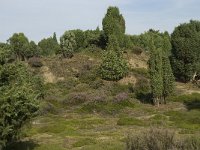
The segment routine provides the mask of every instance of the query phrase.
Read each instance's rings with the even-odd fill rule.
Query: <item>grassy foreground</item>
[[[200,136],[200,110],[192,110],[188,111],[183,104],[174,102],[167,105],[159,108],[146,104],[147,105],[135,103],[135,106],[126,106],[114,115],[110,115],[102,113],[97,113],[95,112],[91,114],[82,111],[82,106],[74,108],[68,111],[58,115],[54,115],[50,114],[36,118],[33,122],[32,126],[27,126],[24,130],[25,137],[22,142],[14,145],[13,150],[25,150],[29,149],[38,150],[59,150],[70,149],[74,150],[78,149],[89,150],[121,150],[126,148],[126,139],[129,134],[133,135],[148,129],[152,127],[161,127],[176,131],[177,135],[181,137],[192,135]],[[108,109],[106,104],[100,107]]]

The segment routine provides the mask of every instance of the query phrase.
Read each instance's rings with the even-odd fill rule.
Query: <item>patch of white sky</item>
[[[37,42],[43,38],[51,36],[55,32],[57,33],[58,37],[62,34],[67,30],[76,29],[80,29],[84,30],[91,29],[95,29],[97,26],[102,27],[101,23],[106,11],[109,6],[117,6],[120,10],[124,17],[126,21],[126,34],[139,34],[152,28],[158,30],[163,31],[167,30],[171,33],[175,26],[179,25],[180,23],[187,22],[191,19],[200,19],[200,9],[197,7],[200,6],[200,0],[0,0],[0,18],[1,22],[0,35],[0,41],[5,42],[13,33],[18,32],[24,32],[31,40],[35,40]]]

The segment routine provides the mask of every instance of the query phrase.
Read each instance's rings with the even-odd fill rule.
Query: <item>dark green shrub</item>
[[[60,51],[60,47],[58,43],[51,37],[48,38],[44,39],[43,39],[38,43],[38,47],[39,45],[41,55],[46,56],[50,56],[54,55]]]
[[[115,81],[119,80],[127,75],[129,69],[126,61],[121,57],[119,57],[117,53],[113,51],[108,51],[104,56],[103,61],[99,69],[99,74],[102,79],[108,80]]]
[[[15,63],[17,64],[7,64],[3,65],[0,71],[0,127],[0,147],[6,146],[6,145],[19,139],[21,129],[26,122],[30,120],[33,116],[35,116],[37,111],[39,108],[38,104],[39,102],[39,98],[40,98],[42,94],[42,90],[40,89],[42,85],[39,80],[39,79],[34,77],[32,73],[28,72],[28,70],[24,64],[20,63]]]
[[[135,94],[137,99],[141,100],[143,102],[150,102],[151,98],[151,91],[150,87],[149,82],[147,79],[143,78],[144,79],[139,79],[136,83],[134,89]]]

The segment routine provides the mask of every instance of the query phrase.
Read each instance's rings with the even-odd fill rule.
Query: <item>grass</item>
[[[123,101],[121,102],[115,103],[111,102],[107,102],[93,103],[94,102],[88,103],[83,105],[80,109],[81,112],[89,113],[98,112],[96,113],[108,114],[112,115],[116,114],[120,112],[124,109],[128,107],[129,108],[134,108],[135,106],[135,104],[133,102],[129,101]]]
[[[200,116],[199,118],[200,112],[196,110],[192,110],[194,111],[169,111],[165,113],[168,117],[169,115],[169,120],[171,121],[170,125],[173,126],[180,128],[189,130],[196,131],[200,130]]]
[[[83,138],[77,141],[73,144],[73,147],[81,147],[87,145],[93,145],[97,143],[96,140],[95,140],[91,138]]]
[[[126,125],[132,125],[141,126],[145,126],[145,123],[141,120],[134,118],[121,118],[117,121],[117,125],[123,126]]]

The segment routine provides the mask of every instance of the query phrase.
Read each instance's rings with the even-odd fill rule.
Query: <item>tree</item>
[[[163,95],[164,101],[166,104],[166,97],[170,96],[174,91],[175,84],[174,86],[174,84],[175,80],[172,69],[170,61],[171,51],[172,48],[169,34],[166,31],[163,35],[162,33],[161,35],[163,39],[163,46],[162,50],[163,48],[162,56],[163,54],[162,58],[163,74]]]
[[[169,57],[165,56],[162,57],[163,73],[163,96],[165,104],[166,102],[166,97],[170,95],[174,92],[174,83],[175,79],[173,74],[170,62]]]
[[[118,56],[121,56],[122,54],[121,50],[119,46],[119,43],[115,35],[110,35],[110,37],[108,41],[108,43],[106,49],[108,50],[115,51]]]
[[[102,79],[114,81],[120,80],[122,78],[127,75],[128,71],[128,67],[127,62],[123,59],[122,54],[120,50],[118,42],[115,36],[113,35],[112,35],[108,42],[107,51],[104,55],[102,63],[99,69],[99,72]]]
[[[60,47],[58,43],[56,42],[54,38],[50,37],[45,39],[42,39],[38,44],[39,48],[41,49],[41,55],[46,56],[50,56],[54,55],[60,51]]]
[[[149,63],[150,75],[151,85],[153,100],[154,104],[156,104],[159,106],[160,103],[163,103],[163,99],[166,104],[166,97],[173,93],[174,87],[174,77],[172,72],[171,65],[169,59],[170,54],[171,56],[171,46],[169,34],[167,32],[163,33],[159,33],[158,31],[151,30],[148,34],[150,37],[147,39],[152,39],[148,41],[148,46],[150,50],[150,56]]]
[[[76,45],[75,37],[74,33],[70,31],[66,31],[61,37],[60,40],[60,44],[62,53],[65,58],[69,58],[73,57],[73,55]]]
[[[41,53],[39,47],[36,45],[34,41],[31,41],[29,44],[29,46],[30,52],[28,57],[30,58],[31,57],[38,57],[40,54]]]
[[[193,79],[194,75],[198,74],[198,67],[197,67],[200,61],[200,22],[198,21],[189,21],[191,22],[182,24],[175,28],[174,32],[172,34],[172,55],[171,60],[174,74],[177,80],[181,80],[182,81],[187,82]]]
[[[13,53],[14,53],[17,60],[25,60],[29,54],[30,50],[29,52],[29,42],[27,37],[22,33],[15,33],[10,39],[9,37],[8,43],[11,45]]]
[[[79,29],[75,30],[69,30],[74,33],[75,37],[76,45],[75,51],[78,51],[82,48],[86,48],[84,47],[85,39],[86,39],[85,36],[85,32]]]
[[[119,8],[115,7],[109,7],[107,10],[107,12],[104,18],[103,19],[102,24],[104,33],[107,39],[108,42],[108,40],[111,35],[115,35],[117,39],[120,43],[119,42],[120,47],[123,47],[124,36],[125,32],[125,21],[122,15],[123,14],[120,14]]]
[[[126,61],[117,55],[117,53],[113,51],[109,50],[109,51],[105,53],[102,63],[99,69],[99,73],[102,79],[114,81],[120,80],[122,78],[127,75],[128,71],[128,66]]]
[[[150,73],[150,80],[153,99],[154,104],[157,104],[159,106],[160,103],[163,95],[162,96],[163,92],[163,83],[162,72],[163,74],[162,69],[162,51],[161,53],[160,49],[156,49],[153,45],[150,53],[149,65]]]
[[[54,31],[53,35],[53,39],[56,44],[58,44],[56,33]]]
[[[41,96],[42,88],[41,90],[42,85],[41,81],[28,71],[25,65],[21,63],[17,63],[13,64],[9,63],[11,64],[5,64],[1,66],[0,73],[0,148],[1,148],[14,141],[19,139],[21,129],[27,121],[29,121],[32,117],[36,115],[38,108],[39,110],[38,102],[39,104],[39,99],[42,95]]]

